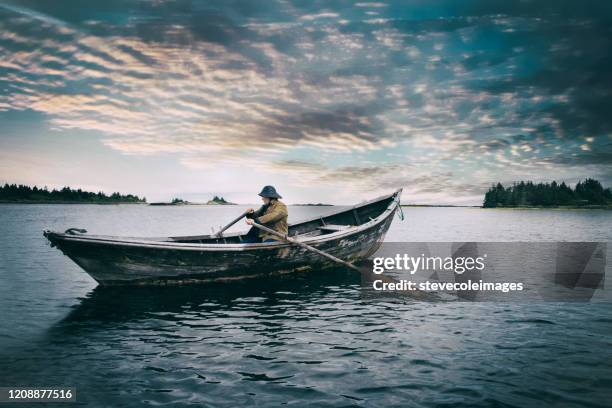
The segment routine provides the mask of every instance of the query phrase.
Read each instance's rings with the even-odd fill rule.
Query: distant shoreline
[[[154,206],[172,206],[195,205],[238,205],[235,203],[230,202],[221,197],[215,195],[212,199],[205,203],[193,202],[188,201],[180,198],[175,198],[169,202],[152,202],[147,205]]]
[[[34,204],[77,204],[110,205],[124,204],[137,205],[146,205],[146,202],[139,202],[127,201],[123,202],[119,201],[115,202],[98,202],[76,201],[42,201],[36,200],[24,201],[20,201],[0,200],[0,204],[25,204],[29,205]]]
[[[475,205],[455,205],[435,204],[401,204],[401,207],[446,207],[467,208],[481,208],[481,206]]]
[[[479,207],[488,210],[501,210],[508,209],[512,210],[531,209],[554,209],[565,210],[569,209],[574,210],[612,210],[612,205],[587,205],[583,206],[519,206],[489,207]]]
[[[502,210],[507,209],[511,210],[524,209],[567,209],[590,210],[594,210],[605,209],[612,210],[612,205],[596,205],[574,206],[509,206],[489,207],[485,207],[477,205],[446,205],[442,204],[438,205],[418,204],[401,204],[401,207],[413,207],[436,208],[436,207],[443,208],[475,208],[491,210]]]
[[[6,183],[0,186],[0,203],[19,204],[119,204],[146,203],[146,198],[130,194],[123,194],[116,192],[109,195],[101,191],[96,193],[79,189],[73,189],[69,187],[64,187],[59,190],[57,189],[50,190],[45,186],[41,188],[34,186],[11,184]]]
[[[177,204],[167,203],[150,203],[147,205],[152,206],[203,206],[231,206],[240,205],[242,204],[230,203],[226,204],[212,203],[196,203],[190,202],[188,203],[181,203]]]

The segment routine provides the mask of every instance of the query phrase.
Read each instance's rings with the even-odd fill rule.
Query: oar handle
[[[280,233],[274,230],[253,221],[252,225],[259,229],[276,236],[282,239],[287,242],[297,245],[301,247],[333,261],[355,270],[361,273],[361,270],[351,263],[345,261],[325,252],[292,238],[285,234]]]
[[[245,212],[240,215],[240,216],[236,218],[228,224],[215,234],[217,237],[221,237],[222,233],[236,223],[246,216],[249,212],[250,211],[245,211]]]

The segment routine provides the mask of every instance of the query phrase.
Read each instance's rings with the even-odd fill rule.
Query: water
[[[233,218],[243,207],[176,207],[60,205],[1,205],[0,210],[0,311],[0,386],[75,386],[80,403],[90,406],[241,406],[317,405],[322,406],[535,406],[608,407],[612,391],[612,303],[540,303],[518,304],[449,302],[428,302],[368,296],[358,276],[344,270],[288,276],[271,280],[201,286],[146,288],[101,288],[66,257],[45,243],[41,230],[86,227],[91,233],[152,236],[200,234]],[[607,211],[489,210],[458,208],[405,208],[406,222],[395,221],[386,239],[390,241],[611,241],[612,213]],[[298,207],[289,209],[293,219],[330,209],[326,208]]]

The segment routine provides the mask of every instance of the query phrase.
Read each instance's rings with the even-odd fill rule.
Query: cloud
[[[189,169],[240,162],[259,168],[262,161],[296,179],[311,171],[313,180],[329,184],[340,183],[354,189],[410,185],[414,194],[476,194],[476,190],[507,172],[519,178],[540,166],[542,178],[570,172],[606,174],[610,166],[612,122],[607,111],[612,87],[608,73],[610,38],[605,6],[582,7],[573,18],[554,2],[499,4],[477,1],[450,9],[444,0],[427,7],[394,2],[363,2],[349,8],[326,2],[325,7],[291,2],[226,2],[215,4],[162,2],[140,3],[129,10],[112,2],[97,2],[85,7],[27,1],[0,8],[0,111],[33,110],[42,113],[54,131],[81,130],[100,132],[105,146],[127,155],[172,155]],[[368,20],[365,10],[376,10],[377,18]]]
[[[376,8],[386,7],[389,5],[388,4],[381,2],[359,2],[354,4],[357,7]]]

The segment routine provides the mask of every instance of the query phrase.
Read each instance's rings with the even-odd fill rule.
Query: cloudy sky
[[[404,187],[403,202],[478,204],[491,182],[563,180],[570,183],[586,177],[596,177],[609,186],[612,182],[612,1],[551,1],[429,0],[365,2],[345,1],[164,1],[0,0],[0,181],[140,194],[152,201],[178,196],[192,200],[205,200],[215,193],[237,202],[254,202],[261,185],[274,184],[289,203],[307,202],[349,203]]]

